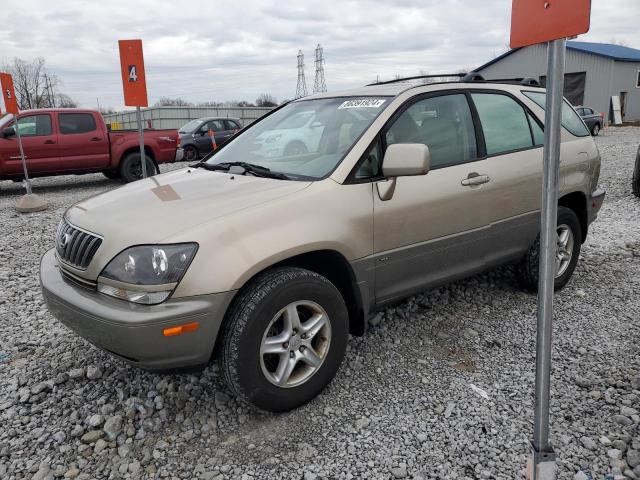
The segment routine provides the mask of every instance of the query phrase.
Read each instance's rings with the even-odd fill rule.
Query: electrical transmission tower
[[[322,46],[318,44],[315,51],[315,72],[314,93],[323,92],[327,91],[324,73],[324,63],[323,50]]]
[[[304,97],[308,95],[305,77],[304,68],[304,55],[300,49],[297,56],[298,64],[297,68],[298,70],[298,76],[296,93],[295,97],[296,99]]]

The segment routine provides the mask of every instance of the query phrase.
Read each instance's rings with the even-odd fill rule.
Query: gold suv
[[[415,293],[508,263],[516,263],[524,287],[536,289],[543,147],[544,90],[527,84],[463,80],[419,85],[403,82],[380,84],[338,94],[320,94],[287,103],[248,127],[204,160],[190,167],[142,180],[80,202],[67,210],[56,234],[55,248],[43,255],[40,280],[49,309],[63,323],[98,347],[144,369],[161,370],[206,365],[216,353],[231,389],[241,398],[264,410],[282,411],[294,408],[314,398],[334,376],[344,356],[349,334],[363,335],[371,312]],[[600,166],[599,152],[582,120],[567,102],[563,111],[556,287],[561,288],[571,277],[589,226],[602,204],[604,192],[597,189]]]

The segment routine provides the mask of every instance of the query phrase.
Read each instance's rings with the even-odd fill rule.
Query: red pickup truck
[[[141,178],[139,135],[136,130],[120,131],[109,131],[100,113],[92,110],[76,109],[40,109],[21,112],[17,119],[30,177],[102,172],[107,178],[121,178],[128,182]],[[152,130],[145,130],[144,138],[148,175],[156,173],[158,164],[181,160],[182,151],[177,130]],[[18,181],[24,178],[15,127],[15,120],[11,114],[0,119],[0,180],[9,179]]]

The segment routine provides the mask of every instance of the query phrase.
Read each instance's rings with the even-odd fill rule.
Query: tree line
[[[15,92],[19,109],[24,110],[42,108],[76,108],[80,105],[69,96],[62,92],[62,82],[56,74],[51,72],[47,69],[45,59],[40,56],[31,61],[27,61],[19,58],[14,58],[12,62],[0,65],[0,70],[12,74]],[[161,97],[153,106],[239,107],[275,107],[279,104],[276,98],[270,94],[264,92],[253,102],[242,100],[235,100],[223,102],[211,101],[194,103],[180,98]],[[112,107],[100,107],[99,109],[102,114],[116,113]]]

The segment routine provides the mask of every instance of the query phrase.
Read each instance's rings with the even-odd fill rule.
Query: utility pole
[[[306,84],[304,69],[304,55],[300,49],[297,56],[298,66],[297,65],[298,72],[298,76],[296,93],[295,98],[296,99],[304,97],[308,95]]]
[[[324,61],[323,50],[322,46],[318,44],[315,51],[315,79],[313,92],[315,93],[326,92],[327,90],[325,79],[324,70]]]

